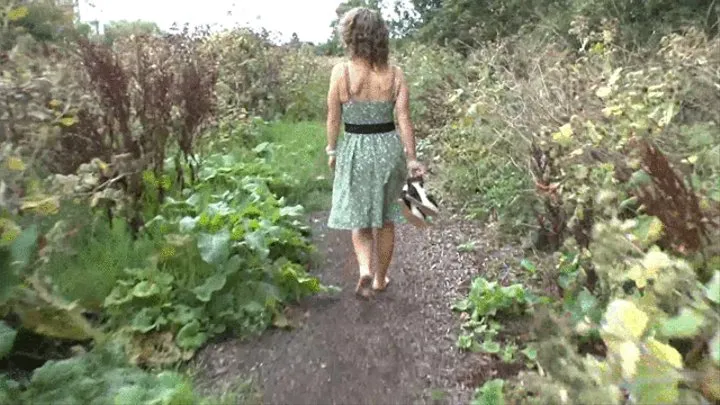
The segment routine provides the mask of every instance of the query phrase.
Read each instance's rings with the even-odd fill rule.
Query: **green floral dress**
[[[338,146],[332,197],[332,205],[328,221],[328,227],[338,229],[380,228],[387,222],[401,223],[405,221],[398,202],[407,174],[405,152],[399,133],[395,131],[372,134],[363,134],[345,133]],[[380,124],[394,121],[394,101],[361,101],[352,99],[343,105],[342,117],[345,123],[354,124]]]

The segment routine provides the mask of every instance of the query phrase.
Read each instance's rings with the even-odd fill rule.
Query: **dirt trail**
[[[369,301],[357,300],[352,293],[356,280],[356,265],[348,233],[328,230],[325,225],[325,214],[312,217],[315,242],[326,258],[317,273],[323,282],[341,287],[344,291],[331,297],[313,297],[291,310],[298,327],[290,331],[272,330],[248,342],[230,341],[212,344],[199,354],[197,366],[201,379],[210,391],[222,391],[240,377],[253,377],[262,391],[264,404],[405,404],[432,403],[467,404],[478,379],[492,378],[496,372],[488,358],[476,355],[464,355],[455,348],[458,326],[458,319],[450,310],[450,304],[466,290],[466,282],[481,270],[487,258],[481,253],[459,253],[456,246],[469,240],[482,240],[478,226],[459,221],[445,220],[425,232],[406,225],[398,227],[395,258],[389,274],[392,280],[387,291],[376,295]]]

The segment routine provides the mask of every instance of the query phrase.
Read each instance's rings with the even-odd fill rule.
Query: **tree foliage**
[[[663,0],[643,1],[626,0],[620,1],[553,0],[509,1],[484,0],[480,1],[450,0],[441,2],[433,0],[414,0],[415,20],[412,25],[421,39],[447,45],[464,52],[486,41],[510,36],[522,30],[535,30],[563,35],[567,41],[573,42],[572,36],[566,34],[575,15],[587,16],[593,23],[599,23],[603,20],[617,20],[623,43],[633,46],[641,46],[649,41],[656,41],[676,28],[685,24],[696,24],[713,36],[718,30],[718,5],[712,0],[697,0],[680,4]]]
[[[112,21],[104,26],[104,37],[107,42],[111,44],[119,39],[128,38],[132,35],[137,36],[160,35],[161,31],[157,24],[153,22],[139,20],[133,21],[119,20],[121,21]]]

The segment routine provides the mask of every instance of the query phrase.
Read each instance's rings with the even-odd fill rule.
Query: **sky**
[[[169,29],[173,23],[196,25],[213,24],[223,27],[230,27],[240,25],[258,28],[263,27],[278,34],[280,40],[288,40],[294,31],[301,40],[318,43],[326,41],[332,34],[331,23],[336,17],[335,10],[343,0],[154,0],[80,0],[79,5],[80,20],[88,22],[97,20],[101,25],[114,20],[137,20],[154,21],[162,29]]]

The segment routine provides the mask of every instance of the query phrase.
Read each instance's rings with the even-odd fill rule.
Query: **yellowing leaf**
[[[670,102],[667,107],[663,116],[663,117],[658,124],[661,126],[666,126],[670,123],[676,112],[675,109],[675,105],[671,103]]]
[[[644,289],[647,285],[647,278],[644,270],[641,265],[635,265],[628,271],[627,276],[629,279],[634,281],[638,289]]]
[[[648,227],[647,238],[650,241],[658,241],[663,234],[664,230],[664,225],[661,220],[656,217],[653,217]],[[669,261],[669,258],[666,259]],[[667,257],[667,255],[664,256]]]
[[[7,18],[11,21],[17,21],[22,19],[26,17],[29,13],[27,7],[23,6],[22,6],[11,9],[8,13]]]
[[[598,88],[595,93],[598,98],[604,99],[608,97],[611,93],[612,92],[610,87],[606,86],[601,86],[603,87]]]
[[[603,334],[607,335],[611,338],[617,338],[623,340],[638,340],[645,330],[648,322],[648,316],[632,302],[628,300],[616,299],[608,305],[605,315],[604,324],[602,330]]]
[[[616,68],[613,72],[609,80],[609,85],[614,85],[619,80],[621,72],[622,72],[623,68]]]
[[[175,247],[170,245],[166,245],[161,248],[159,255],[161,260],[166,260],[171,258],[175,256],[176,255],[176,251]]]
[[[75,117],[73,116],[69,116],[71,117],[64,117],[59,120],[60,124],[67,127],[74,125],[77,121]]]
[[[15,240],[22,233],[22,229],[13,221],[9,219],[5,218],[0,218],[0,246],[9,244]]]
[[[669,345],[658,341],[653,338],[649,338],[646,343],[646,346],[652,355],[675,368],[679,369],[683,367],[682,361],[682,357],[676,349]]]
[[[622,115],[623,111],[621,106],[608,106],[602,110],[603,114],[608,117]]]
[[[560,127],[560,133],[565,137],[570,137],[573,135],[573,131],[572,127],[570,123],[567,123]]]
[[[687,158],[687,161],[691,164],[695,164],[697,162],[698,158],[698,156],[696,155],[692,155]]]
[[[567,146],[571,143],[573,132],[571,125],[569,123],[560,127],[559,131],[552,134],[553,140],[562,146]]]
[[[628,379],[634,376],[637,370],[637,364],[640,358],[641,353],[639,347],[633,342],[628,341],[620,343],[617,347],[621,363],[621,368],[623,376]]]
[[[658,249],[654,249],[649,251],[648,251],[643,259],[643,265],[645,268],[647,273],[652,276],[656,276],[659,271],[672,265],[672,261],[668,255]]]
[[[18,157],[8,157],[7,165],[8,169],[12,171],[24,171],[25,169],[25,165],[23,161]]]
[[[52,215],[56,214],[59,210],[60,203],[58,197],[53,196],[39,199],[32,199],[26,200],[22,202],[20,208],[24,211],[31,211],[43,215]]]

